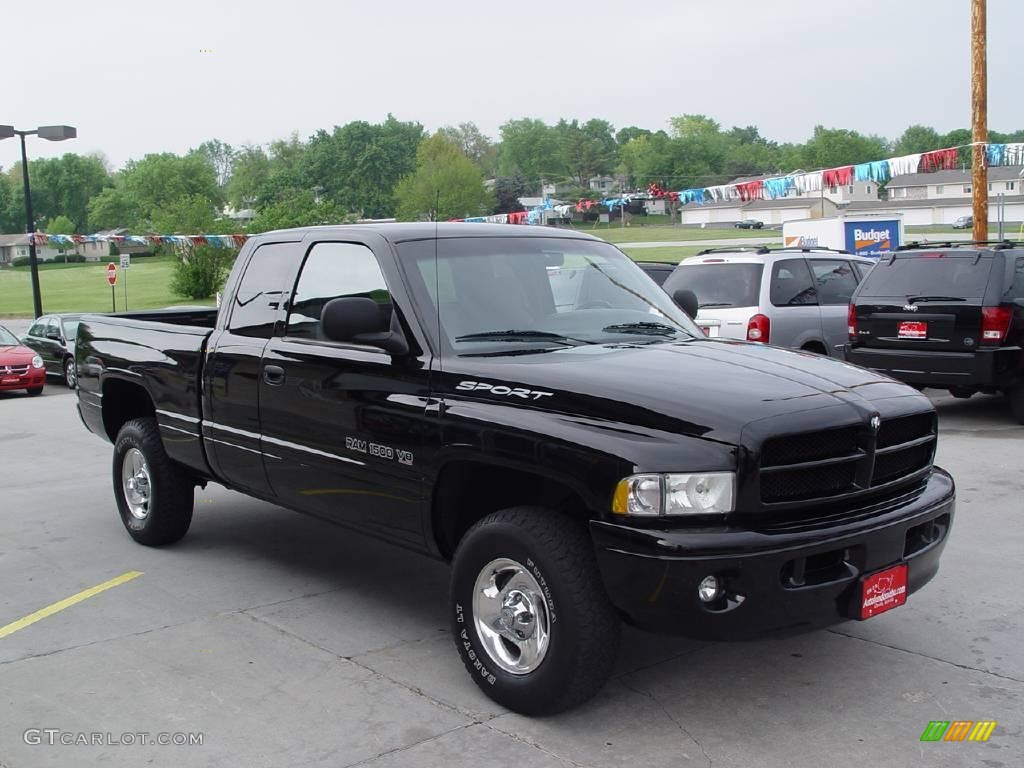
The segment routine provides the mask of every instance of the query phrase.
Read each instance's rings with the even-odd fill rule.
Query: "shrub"
[[[211,297],[222,285],[237,253],[233,250],[216,248],[211,246],[199,246],[186,253],[182,259],[176,264],[170,287],[174,293],[191,299],[203,299]]]
[[[12,267],[21,267],[28,266],[30,262],[29,256],[20,256],[12,259],[11,264]]]

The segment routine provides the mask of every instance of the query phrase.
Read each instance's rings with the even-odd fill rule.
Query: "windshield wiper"
[[[725,307],[732,306],[732,304],[728,302],[709,302],[705,303],[700,303],[697,308],[716,307]]]
[[[534,330],[511,330],[499,330],[467,334],[455,338],[455,342],[478,341],[549,341],[573,346],[579,343],[586,343],[581,340],[575,339],[556,333]]]
[[[631,333],[654,334],[659,335],[685,333],[683,329],[677,328],[660,323],[654,322],[636,322],[632,323],[613,324],[602,328],[603,332]]]
[[[961,297],[921,295],[919,296],[907,296],[907,302],[926,301],[966,301],[966,299]]]

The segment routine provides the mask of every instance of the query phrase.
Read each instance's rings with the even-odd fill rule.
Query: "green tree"
[[[519,176],[499,177],[495,180],[494,190],[496,199],[496,213],[502,213],[518,212],[524,210],[518,199],[529,195],[529,186],[525,180]]]
[[[230,204],[238,210],[254,206],[263,194],[271,173],[271,160],[261,147],[248,145],[237,152],[234,158],[230,180],[227,185],[226,194]]]
[[[565,171],[570,179],[580,186],[585,187],[593,177],[610,174],[613,170],[617,161],[617,146],[611,124],[604,120],[592,119],[581,125],[577,120],[567,121],[563,119],[556,125],[554,130],[558,140],[559,164]]]
[[[175,294],[194,300],[210,298],[223,285],[229,270],[238,253],[232,249],[218,248],[211,246],[199,246],[194,248],[186,248],[181,255],[181,259],[175,266],[170,285],[171,289]]]
[[[249,232],[254,233],[305,226],[346,223],[357,218],[346,214],[343,210],[326,200],[317,201],[312,191],[300,190],[267,205],[260,209],[248,228]]]
[[[141,160],[128,162],[118,180],[127,195],[138,208],[144,221],[152,224],[163,212],[183,197],[191,196],[203,198],[212,206],[219,208],[223,201],[214,170],[204,157],[194,153],[184,156],[178,156],[171,153],[145,155]]]
[[[801,166],[805,168],[830,168],[882,159],[889,155],[890,150],[887,140],[877,136],[865,136],[854,131],[843,129],[828,129],[820,125],[815,127],[814,135],[800,150]]]
[[[106,189],[91,199],[88,208],[88,228],[90,232],[126,228],[130,229],[138,226],[142,220],[142,211],[128,192],[118,185]]]
[[[500,127],[501,141],[498,150],[498,174],[502,176],[511,176],[518,175],[525,179],[533,190],[537,190],[542,179],[553,179],[565,178],[566,170],[561,160],[558,137],[554,129],[537,119],[524,118],[507,122]]]
[[[912,125],[906,129],[895,142],[892,150],[894,155],[899,156],[909,154],[927,152],[944,147],[944,137],[939,134],[931,127],[919,125]]]
[[[446,126],[440,129],[441,133],[457,145],[468,158],[478,165],[485,174],[493,173],[495,169],[496,155],[496,149],[492,141],[482,133],[474,122],[465,122],[455,126]]]
[[[24,209],[18,210],[17,201],[14,194],[10,180],[5,173],[0,172],[0,233],[15,233],[24,230]]]
[[[618,131],[615,135],[616,143],[621,147],[627,144],[633,139],[642,136],[648,136],[652,135],[652,131],[634,126],[629,126]]]
[[[205,159],[215,171],[218,186],[224,189],[230,181],[235,157],[237,153],[232,146],[215,138],[202,143],[193,151]]]
[[[493,210],[495,205],[494,193],[484,188],[482,172],[450,139],[439,132],[421,142],[417,155],[416,171],[399,182],[395,195],[398,206],[398,217],[404,220],[441,220],[482,215]]]
[[[48,234],[63,234],[68,235],[75,234],[75,226],[71,219],[63,215],[58,215],[49,221],[46,226],[44,231]]]
[[[33,211],[38,223],[63,214],[73,221],[77,232],[87,229],[89,201],[112,183],[101,158],[68,153],[60,157],[32,160],[29,165],[30,180],[32,192]],[[11,168],[8,176],[17,206],[24,207],[20,162]]]
[[[415,170],[417,148],[424,134],[421,124],[400,121],[390,115],[382,124],[374,124],[358,121],[335,127],[331,134],[321,130],[311,137],[302,167],[301,179],[303,188],[312,189],[320,196],[347,211],[369,218],[391,217],[395,210],[394,190],[398,181]]]
[[[152,214],[151,220],[152,229],[161,234],[190,234],[213,233],[217,226],[216,208],[206,195],[190,194],[168,202]]]

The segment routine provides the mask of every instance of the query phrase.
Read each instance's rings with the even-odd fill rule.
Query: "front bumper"
[[[1021,369],[1024,354],[1020,347],[981,349],[970,352],[949,352],[870,348],[845,346],[845,358],[848,363],[871,369],[908,383],[941,388],[952,387],[996,388],[1003,389],[1012,387],[1024,380],[1024,373]]]
[[[850,513],[854,521],[817,527],[812,524],[761,530],[734,526],[691,530],[642,529],[601,521],[590,522],[601,574],[611,600],[629,622],[642,628],[700,639],[739,640],[812,629],[855,618],[860,576],[902,563],[908,564],[908,594],[918,590],[935,575],[954,517],[955,489],[951,475],[936,467],[920,490],[866,518]],[[697,586],[709,574],[724,579],[725,596],[709,606],[698,601]]]
[[[30,369],[26,374],[19,376],[6,376],[0,373],[0,391],[8,391],[28,389],[32,389],[44,386],[46,373],[45,368],[35,369]]]

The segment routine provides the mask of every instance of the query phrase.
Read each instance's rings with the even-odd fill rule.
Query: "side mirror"
[[[408,352],[408,345],[400,332],[391,328],[384,318],[379,305],[371,299],[363,297],[346,297],[333,299],[324,305],[321,315],[321,327],[324,334],[329,340],[376,346],[394,356],[402,355]]]
[[[684,289],[678,289],[673,293],[672,298],[674,302],[678,306],[693,320],[699,311],[699,303],[696,295],[692,290]]]

